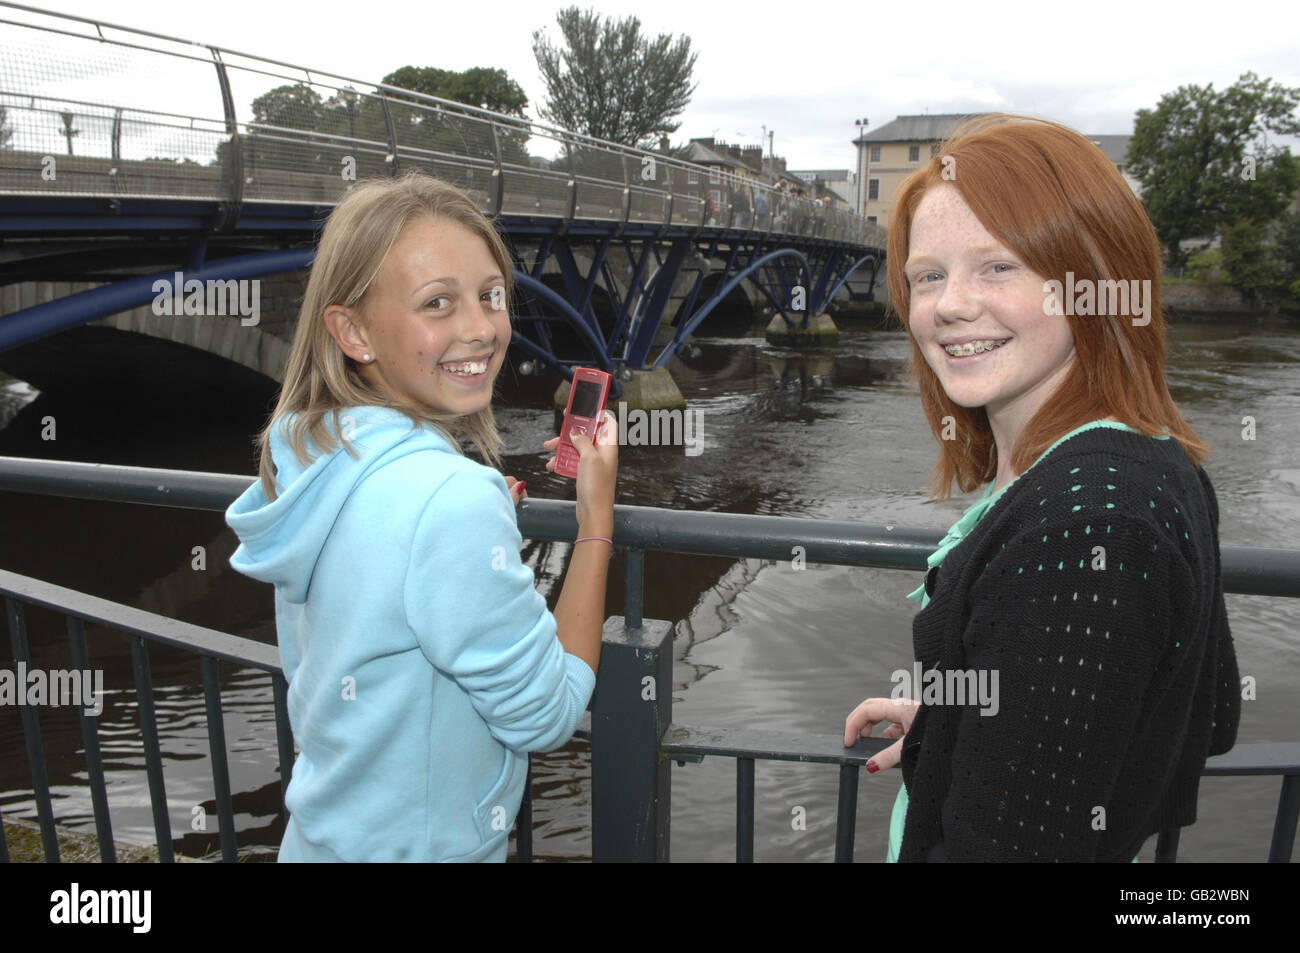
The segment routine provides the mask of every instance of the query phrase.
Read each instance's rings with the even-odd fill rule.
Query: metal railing
[[[322,205],[334,204],[353,179],[417,169],[467,189],[488,216],[510,215],[769,232],[861,246],[884,247],[884,230],[853,213],[792,196],[752,176],[740,175],[429,95],[106,22],[0,1],[0,172],[0,194],[204,200],[223,204],[217,229],[231,229],[245,207],[271,203]]]
[[[890,742],[874,737],[844,749],[840,735],[721,729],[673,724],[671,690],[645,698],[645,677],[672,686],[672,623],[644,619],[643,579],[645,551],[788,559],[794,545],[804,546],[808,562],[889,569],[922,569],[942,534],[931,530],[794,518],[677,511],[635,506],[615,507],[614,543],[625,552],[625,615],[606,621],[599,676],[589,715],[578,734],[591,740],[593,860],[668,860],[671,765],[713,756],[737,759],[737,861],[752,861],[756,760],[799,761],[839,765],[835,860],[852,861],[859,767]],[[220,661],[271,673],[282,791],[289,782],[293,748],[286,711],[286,688],[275,647],[162,617],[0,570],[15,663],[29,658],[22,604],[52,608],[66,617],[74,668],[88,669],[83,625],[90,621],[128,634],[160,861],[173,859],[146,642],[164,643],[200,655],[223,860],[236,859],[233,812],[218,685]],[[0,491],[222,511],[252,482],[247,476],[0,457]],[[1205,776],[1278,775],[1282,780],[1268,860],[1289,863],[1300,817],[1300,743],[1242,744],[1206,762]],[[1226,593],[1300,597],[1300,550],[1221,547],[1222,578]],[[46,858],[58,860],[57,837],[36,710],[24,705],[22,719]],[[577,535],[573,503],[528,498],[518,507],[521,534],[533,540],[568,541]],[[81,723],[100,848],[105,862],[114,858],[95,719],[83,710]],[[531,860],[531,800],[527,788],[516,826],[517,858]],[[1175,861],[1179,831],[1171,829],[1157,838],[1156,862]],[[0,820],[0,861],[8,857]]]

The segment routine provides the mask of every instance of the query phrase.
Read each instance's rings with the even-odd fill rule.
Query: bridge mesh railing
[[[438,176],[470,192],[485,213],[769,231],[883,248],[884,231],[847,210],[829,208],[779,191],[753,175],[733,174],[451,101],[126,27],[0,1],[0,194],[203,200],[232,203],[333,204],[355,179],[417,170]]]

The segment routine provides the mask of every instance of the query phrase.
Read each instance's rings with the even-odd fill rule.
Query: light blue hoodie
[[[339,427],[360,456],[356,460],[342,447],[323,455],[310,444],[311,463],[304,470],[285,441],[283,417],[270,441],[280,495],[270,503],[256,481],[229,507],[225,519],[242,540],[230,563],[241,573],[274,585],[277,630],[292,729],[300,749],[285,800],[291,816],[278,859],[372,861],[505,860],[508,836],[522,797],[529,751],[553,750],[569,740],[592,694],[596,678],[587,663],[565,651],[556,636],[556,624],[519,554],[522,543],[512,502],[502,475],[463,456],[438,432],[389,407],[359,406],[339,410]],[[325,422],[337,434],[332,413]]]

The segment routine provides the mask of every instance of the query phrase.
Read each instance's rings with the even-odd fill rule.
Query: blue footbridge
[[[356,180],[422,171],[464,188],[500,229],[514,258],[517,287],[512,362],[524,373],[556,371],[567,381],[576,365],[613,372],[617,393],[651,407],[683,403],[666,365],[692,334],[725,309],[773,315],[768,338],[793,345],[834,343],[826,306],[837,295],[870,300],[884,260],[884,231],[858,216],[789,195],[760,180],[684,161],[669,152],[644,151],[420,93],[104,22],[0,2],[0,306],[0,369],[43,386],[76,346],[76,335],[55,335],[93,323],[213,351],[278,382],[286,359],[298,307],[291,284],[264,320],[250,321],[221,306],[182,316],[156,311],[157,281],[205,287],[302,272],[311,262],[321,222]]]

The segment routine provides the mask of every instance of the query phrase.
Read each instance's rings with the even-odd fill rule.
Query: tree
[[[252,104],[253,122],[261,124],[303,130],[315,130],[320,128],[323,113],[321,96],[304,82],[279,86],[254,99]]]
[[[697,55],[690,51],[690,38],[684,35],[674,40],[670,34],[660,34],[652,40],[640,34],[640,20],[634,16],[623,19],[602,18],[593,10],[581,11],[575,6],[560,11],[556,18],[564,40],[564,49],[555,47],[540,29],[533,33],[533,50],[548,93],[542,117],[563,128],[626,145],[652,148],[659,137],[678,130],[680,123],[671,121],[685,109],[695,88],[690,80]]]
[[[382,82],[386,84],[524,119],[528,100],[522,89],[503,69],[475,67],[459,72],[430,67],[405,66],[387,75]],[[422,109],[408,111],[407,121],[417,126],[420,145],[433,150],[494,159],[498,142],[502,161],[511,164],[527,164],[527,133],[521,128],[498,127],[496,140],[492,139],[484,117],[446,115],[430,115],[426,103]]]
[[[1162,97],[1155,110],[1138,110],[1126,160],[1128,171],[1142,182],[1144,203],[1173,266],[1183,267],[1187,256],[1180,244],[1186,239],[1213,235],[1228,223],[1251,221],[1258,227],[1275,219],[1291,201],[1300,183],[1300,164],[1283,148],[1269,145],[1267,135],[1300,135],[1296,111],[1300,101],[1300,89],[1287,88],[1247,72],[1232,87],[1216,92],[1211,84],[1204,87],[1184,86]]]
[[[1274,308],[1300,311],[1300,213],[1286,213],[1268,227],[1253,219],[1244,219],[1225,224],[1222,229],[1222,266],[1229,283],[1253,299]]]
[[[0,105],[0,149],[13,148],[12,144],[13,126],[7,122],[7,110],[5,106]]]
[[[387,75],[383,80],[385,84],[467,104],[524,119],[528,100],[521,87],[502,69],[475,67],[459,72],[430,67],[405,66]]]

